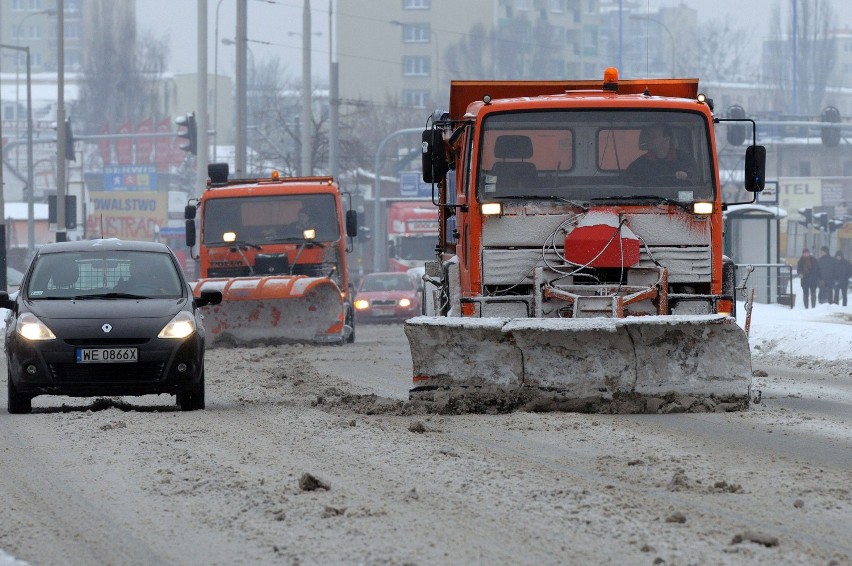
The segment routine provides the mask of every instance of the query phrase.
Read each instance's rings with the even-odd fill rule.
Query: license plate
[[[77,348],[76,353],[76,363],[136,363],[138,360],[138,348]]]
[[[382,317],[385,316],[394,316],[395,312],[393,307],[389,308],[378,308],[374,307],[373,312],[374,316]]]

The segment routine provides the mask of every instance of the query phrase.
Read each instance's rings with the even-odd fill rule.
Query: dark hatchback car
[[[71,396],[173,394],[182,410],[204,409],[205,403],[204,357],[205,333],[199,307],[221,303],[221,293],[214,290],[194,299],[171,250],[159,243],[106,239],[49,244],[40,248],[26,272],[17,296],[11,300],[6,292],[0,292],[0,307],[7,308],[5,342],[8,370],[8,409],[10,413],[29,413],[32,409],[32,398],[39,395],[64,395]]]

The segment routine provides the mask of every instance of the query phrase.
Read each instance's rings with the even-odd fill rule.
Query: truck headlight
[[[196,329],[195,319],[190,313],[183,311],[175,316],[158,334],[158,338],[169,339],[182,339],[191,335]]]
[[[711,215],[713,212],[714,206],[712,202],[693,202],[693,212],[695,215],[706,216]]]
[[[56,337],[49,328],[32,313],[22,313],[18,319],[17,330],[18,334],[24,338],[31,341],[43,341],[56,339]]]
[[[486,216],[495,215],[502,215],[502,204],[498,202],[494,202],[490,203],[481,203],[481,214]]]

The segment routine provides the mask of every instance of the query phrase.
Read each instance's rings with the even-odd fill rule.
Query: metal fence
[[[754,301],[758,303],[775,304],[780,304],[792,307],[795,305],[795,295],[793,291],[793,267],[786,264],[737,264],[736,277],[736,286],[738,290],[738,298],[742,300],[751,298],[751,289],[754,289]]]

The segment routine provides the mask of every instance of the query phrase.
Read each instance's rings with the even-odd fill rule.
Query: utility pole
[[[337,180],[338,175],[339,127],[339,85],[338,62],[336,50],[336,21],[335,16],[336,0],[329,0],[329,43],[330,59],[329,82],[329,104],[330,108],[329,125],[329,169],[331,176]]]
[[[7,258],[6,237],[5,214],[5,201],[3,193],[3,174],[4,164],[2,147],[0,147],[0,290],[4,290],[8,288],[7,281]],[[0,120],[0,140],[2,140],[2,120]],[[0,108],[2,108],[2,101],[0,101]]]
[[[311,25],[310,0],[304,0],[303,8],[302,57],[302,90],[301,145],[301,176],[308,176],[312,174],[311,154],[312,150],[312,125],[313,127],[311,108]]]
[[[64,0],[57,0],[56,8],[57,12],[57,59],[58,85],[56,119],[57,146],[56,181],[56,211],[57,215],[56,242],[62,242],[67,240],[66,229],[66,208],[65,204],[66,184],[66,150],[64,92]]]
[[[246,70],[247,58],[247,0],[237,0],[236,37],[236,134],[235,178],[245,178],[247,165],[247,74]]]
[[[206,188],[207,170],[209,155],[208,125],[209,121],[207,99],[208,86],[207,53],[207,0],[198,0],[197,51],[197,112],[197,143],[195,196],[200,196]]]

